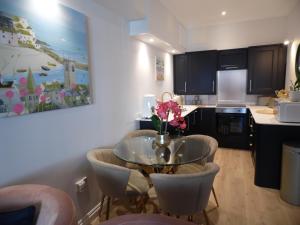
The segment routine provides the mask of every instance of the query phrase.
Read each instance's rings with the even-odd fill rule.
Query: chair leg
[[[101,205],[98,212],[99,218],[99,222],[101,218],[101,215],[104,203],[105,199],[106,196],[104,194],[101,199]]]
[[[110,219],[109,218],[110,210],[110,205],[111,197],[107,197],[107,205],[106,216],[106,220]]]
[[[217,206],[218,208],[219,206],[219,205],[215,191],[214,187],[212,187],[213,196],[214,196]]]
[[[209,220],[207,214],[205,210],[203,210],[204,218],[205,216],[206,225],[210,225]]]

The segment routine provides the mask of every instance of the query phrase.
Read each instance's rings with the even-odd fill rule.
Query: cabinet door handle
[[[251,94],[252,90],[252,80],[250,80],[249,83],[249,91]]]
[[[185,82],[185,90],[184,88],[186,94],[186,80]]]
[[[212,90],[214,94],[215,91],[215,81],[213,79],[213,85]]]

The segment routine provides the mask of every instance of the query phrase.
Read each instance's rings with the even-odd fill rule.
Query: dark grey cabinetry
[[[243,49],[239,49],[223,50],[218,52],[218,70],[222,71],[223,70],[232,70],[243,69],[247,69],[247,55],[248,49],[246,48],[241,48]]]
[[[260,46],[250,47],[248,51],[248,71],[247,90],[247,94],[274,94],[274,90],[283,89],[285,85],[285,77],[286,61],[287,49],[284,45],[278,44],[280,45],[276,45]]]
[[[202,94],[211,95],[216,94],[216,83],[217,61],[217,51],[213,51],[193,52],[185,53],[187,54],[174,55],[174,93],[180,95],[185,95]]]

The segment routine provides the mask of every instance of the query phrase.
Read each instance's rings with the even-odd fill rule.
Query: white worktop
[[[276,118],[275,114],[265,114],[259,113],[256,111],[261,110],[268,110],[272,109],[266,106],[247,106],[249,109],[253,117],[256,124],[267,125],[272,125],[289,126],[300,126],[300,123],[285,123],[279,122]]]

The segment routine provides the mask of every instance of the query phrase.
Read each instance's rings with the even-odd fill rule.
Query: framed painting
[[[164,71],[165,65],[164,58],[160,57],[156,56],[158,57],[155,57],[155,66],[156,80],[161,81],[165,80],[164,79]]]
[[[34,113],[78,106],[86,105],[91,103],[88,61],[87,34],[86,31],[86,17],[82,14],[72,9],[62,5],[52,0],[0,0],[0,117],[7,117]]]

